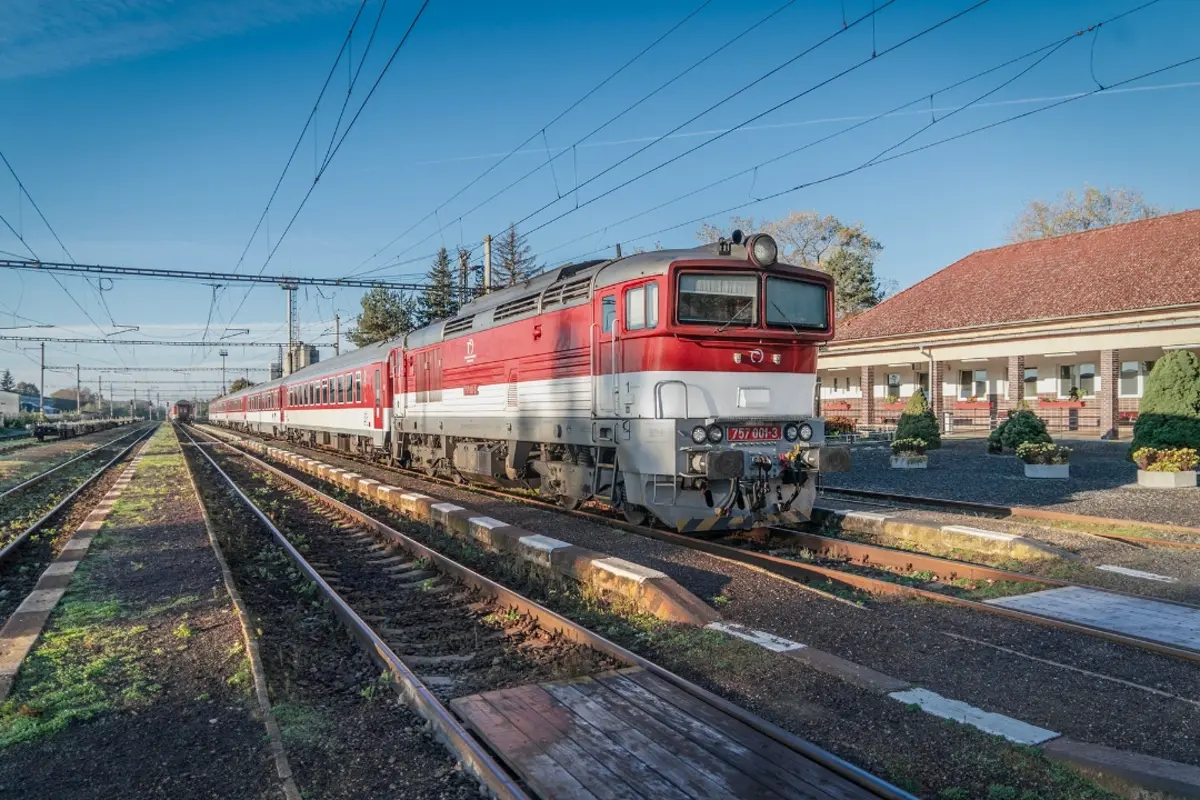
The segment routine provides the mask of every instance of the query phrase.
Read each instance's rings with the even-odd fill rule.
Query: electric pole
[[[470,252],[464,248],[460,247],[458,251],[459,261],[458,294],[460,307],[468,302],[468,286],[469,262]]]
[[[335,313],[335,343],[334,341],[335,356],[340,354],[340,314]]]
[[[44,417],[45,363],[45,344],[43,341],[40,346],[41,357],[40,364],[39,404],[39,414]]]
[[[489,293],[491,289],[492,257],[492,238],[490,234],[484,236],[484,258],[483,293]]]
[[[227,394],[226,385],[226,358],[228,355],[228,349],[220,349],[219,354],[222,360],[222,395]]]
[[[96,410],[98,414],[102,414],[103,410],[102,406],[103,400],[103,388],[102,384],[103,378],[101,374],[97,379],[98,381],[98,389],[96,401],[97,406]]]
[[[76,371],[77,375],[76,398],[77,403],[76,414],[82,418],[81,390],[80,379],[80,365],[77,363]]]

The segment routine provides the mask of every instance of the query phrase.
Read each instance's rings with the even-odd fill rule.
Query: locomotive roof
[[[680,260],[712,259],[730,262],[731,266],[747,264],[745,248],[740,245],[732,246],[733,255],[720,255],[716,242],[689,249],[659,250],[638,253],[616,259],[588,261],[556,268],[534,276],[519,284],[486,294],[464,305],[455,316],[409,333],[405,345],[410,348],[422,347],[519,319],[536,316],[545,311],[587,303],[595,289],[622,283],[639,278],[666,274],[671,263]]]

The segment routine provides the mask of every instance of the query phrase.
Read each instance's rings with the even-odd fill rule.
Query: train
[[[466,483],[534,489],[570,510],[590,501],[612,508],[637,525],[654,519],[685,534],[733,530],[797,522],[810,518],[819,472],[849,469],[849,449],[825,444],[824,423],[815,413],[817,347],[834,336],[834,285],[827,273],[779,261],[777,242],[767,234],[745,235],[735,230],[731,236],[693,249],[652,251],[558,267],[465,304],[453,317],[417,329],[396,340],[366,346],[210,402],[208,419],[217,425],[339,451]]]
[[[169,416],[172,420],[183,423],[189,423],[195,421],[195,411],[193,403],[187,400],[181,400],[174,403],[169,412]]]

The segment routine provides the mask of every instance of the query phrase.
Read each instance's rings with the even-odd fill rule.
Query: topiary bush
[[[1200,449],[1200,359],[1190,350],[1169,351],[1156,362],[1147,380],[1134,428],[1130,454],[1142,448],[1170,449],[1185,448]]]
[[[896,439],[920,439],[924,441],[927,449],[934,449],[940,447],[940,432],[937,419],[930,408],[923,390],[918,387],[907,403],[898,422],[896,432]]]
[[[1016,410],[988,436],[988,452],[997,454],[1001,448],[1015,451],[1021,444],[1029,443],[1038,444],[1048,444],[1053,441],[1047,431],[1045,423],[1031,410]]]

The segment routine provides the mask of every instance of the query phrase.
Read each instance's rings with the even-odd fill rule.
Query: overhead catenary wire
[[[301,201],[259,270],[260,276],[267,267],[307,203],[320,179],[338,152],[403,47],[407,42],[429,4],[430,0],[424,0],[412,20],[353,116],[320,168]],[[231,316],[227,325],[232,323],[243,306],[252,289],[245,292]]]
[[[560,112],[552,119],[535,130],[523,141],[440,204],[366,259],[359,263],[350,273],[355,272],[395,244],[478,183],[541,135],[547,129],[562,119],[675,32],[711,4],[712,0],[706,0],[656,39],[641,50]]]
[[[628,238],[623,241],[639,241],[717,217],[726,215],[818,185],[842,178],[873,167],[909,156],[1051,110],[1082,99],[1110,92],[1123,86],[1191,64],[1200,62],[1200,54],[1110,84],[1063,98],[1044,106],[1021,113],[897,153],[878,160],[868,160],[856,166],[790,187],[771,194],[709,213],[653,231]],[[605,245],[573,257],[577,259],[609,248],[613,245]]]
[[[796,0],[787,1],[687,67],[619,111],[570,145],[563,148],[546,162],[528,171],[464,213],[458,216],[457,221],[461,224],[462,218],[473,213],[496,199],[549,165],[553,169],[553,160],[568,150],[574,152],[576,148],[662,91],[698,68],[794,4]],[[385,249],[401,239],[417,226],[428,219],[428,215],[359,265],[356,270],[374,258]],[[439,230],[410,246],[395,257],[399,257],[440,232]],[[577,164],[575,164],[575,182],[570,193],[575,193],[577,205],[579,186]],[[653,44],[656,44],[693,16],[694,12]],[[521,149],[521,145],[503,157],[502,161],[510,157]],[[358,274],[368,274],[388,268],[389,264],[381,268]],[[466,187],[463,192],[485,175],[487,171]],[[542,135],[544,139],[546,127],[542,128]],[[547,142],[546,149],[548,157],[550,149]],[[443,206],[456,198],[451,197]],[[491,168],[499,166],[500,161]]]
[[[604,230],[628,223],[741,176],[749,174],[816,146],[847,134],[885,118],[893,116],[916,104],[951,91],[1000,70],[1039,55],[1044,55],[1033,66],[1064,45],[1082,37],[1099,25],[1108,24],[1157,4],[1160,0],[1149,1],[1093,25],[1078,29],[1072,33],[930,92],[924,92],[913,99],[882,112],[861,119],[855,123],[800,146],[747,167],[651,207],[542,251],[543,255],[597,235]],[[978,106],[986,97],[1007,86],[1026,73],[1027,68],[982,96],[976,98],[969,103],[952,109],[936,121],[941,122],[969,107]],[[911,135],[885,151],[881,156],[907,142]],[[925,125],[912,136],[919,135],[931,126]]]

